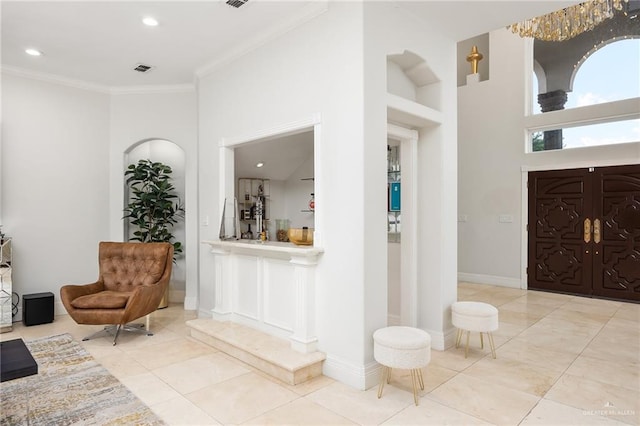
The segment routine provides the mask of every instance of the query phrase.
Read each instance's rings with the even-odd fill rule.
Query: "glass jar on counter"
[[[288,235],[289,223],[289,219],[276,219],[276,237],[277,241],[282,242],[289,242]]]

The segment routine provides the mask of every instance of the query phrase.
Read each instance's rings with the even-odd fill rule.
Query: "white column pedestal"
[[[315,266],[318,260],[317,256],[300,256],[292,255],[290,263],[294,265],[295,296],[296,300],[294,331],[290,338],[292,349],[304,353],[310,353],[317,350],[317,341],[315,321]]]
[[[214,255],[215,275],[215,296],[214,307],[212,313],[213,318],[222,321],[228,320],[232,313],[232,289],[233,281],[231,276],[231,260],[230,251],[221,247],[213,247],[211,251]]]

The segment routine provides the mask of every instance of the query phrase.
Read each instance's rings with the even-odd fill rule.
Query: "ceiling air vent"
[[[236,8],[238,8],[246,3],[249,0],[227,0],[226,3],[226,4]]]
[[[138,72],[145,73],[151,70],[153,67],[148,65],[142,64],[138,63],[140,64],[136,64],[136,65],[133,69],[133,70]]]

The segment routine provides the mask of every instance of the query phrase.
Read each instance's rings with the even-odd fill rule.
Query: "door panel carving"
[[[548,244],[539,244],[537,247],[538,251],[537,256],[539,262],[536,268],[536,279],[543,282],[552,283],[561,283],[568,286],[577,287],[581,286],[583,281],[582,272],[582,266],[583,262],[581,245],[577,244],[554,245]]]
[[[602,218],[602,237],[600,245],[596,249],[594,264],[593,291],[596,296],[636,301],[640,301],[640,165],[632,166],[606,167],[598,169],[593,173],[594,185],[594,214]]]
[[[635,301],[640,301],[640,165],[598,168],[537,172],[529,173],[529,229],[528,282],[529,288]]]
[[[584,274],[591,269],[591,258],[589,253],[585,253],[584,244],[585,220],[589,217],[586,213],[591,207],[584,203],[589,201],[588,195],[590,187],[585,179],[586,170],[579,169],[561,171],[529,173],[529,288],[585,294],[590,294],[590,274]]]

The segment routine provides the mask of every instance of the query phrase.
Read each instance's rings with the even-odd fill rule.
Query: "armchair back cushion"
[[[104,242],[100,244],[99,264],[100,268],[100,274],[106,290],[117,292],[131,292],[140,285],[152,285],[160,280],[165,270],[167,261],[173,261],[167,258],[167,248],[164,244],[148,243],[134,243],[124,244]]]

